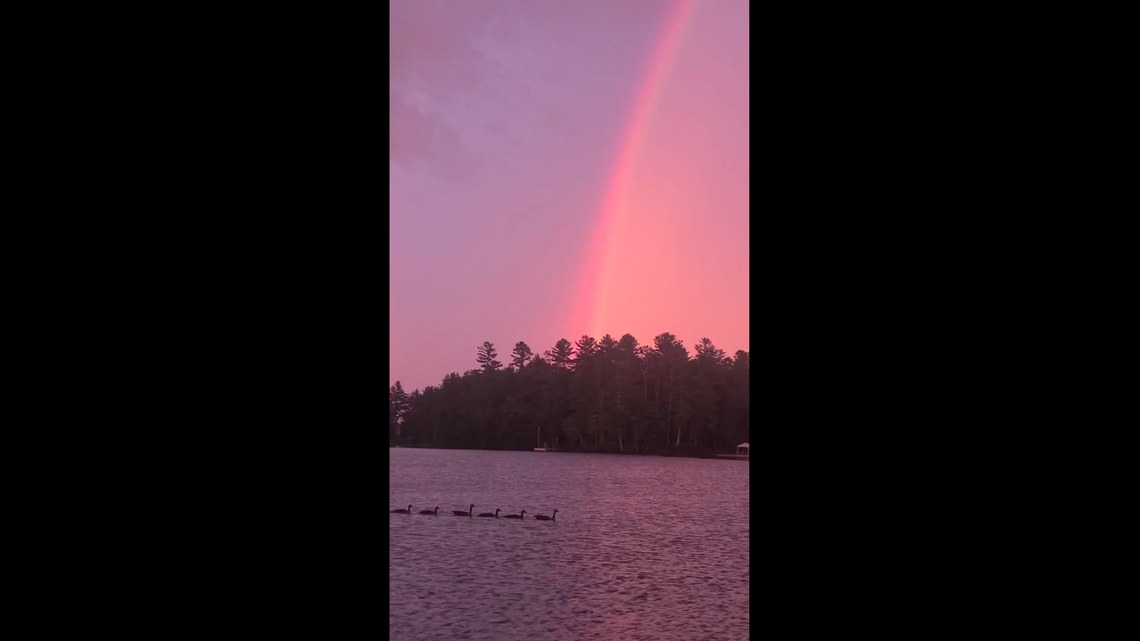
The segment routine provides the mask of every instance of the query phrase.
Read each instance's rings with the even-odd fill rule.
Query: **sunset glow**
[[[390,384],[400,379],[408,390],[439,384],[444,375],[476,368],[476,347],[490,340],[504,362],[518,340],[540,355],[561,339],[632,333],[642,345],[667,331],[691,346],[705,336],[729,354],[749,348],[748,252],[749,184],[748,2],[744,0],[397,0],[391,4],[390,133]]]

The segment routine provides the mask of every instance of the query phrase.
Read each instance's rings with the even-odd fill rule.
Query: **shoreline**
[[[701,454],[689,452],[628,452],[569,450],[558,449],[539,452],[532,449],[506,449],[443,447],[426,445],[390,445],[388,449],[423,449],[469,451],[504,452],[530,452],[536,454],[597,454],[623,456],[649,456],[669,458],[688,458],[712,460],[740,460],[747,461],[751,459],[748,455],[724,454]]]

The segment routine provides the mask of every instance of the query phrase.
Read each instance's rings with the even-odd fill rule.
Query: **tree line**
[[[629,333],[616,340],[607,333],[600,341],[585,335],[573,344],[564,338],[539,356],[524,342],[517,342],[506,365],[499,361],[495,344],[486,341],[475,351],[478,368],[445,376],[440,384],[407,393],[398,380],[389,390],[389,445],[489,449],[530,449],[542,444],[568,451],[679,454],[704,454],[730,451],[748,438],[749,388],[749,353],[742,350],[729,357],[705,337],[699,341],[693,354],[671,333],[655,336],[652,346],[643,346]]]

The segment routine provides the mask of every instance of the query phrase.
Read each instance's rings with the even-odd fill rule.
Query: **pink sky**
[[[548,0],[394,0],[391,10],[390,125],[390,385],[399,379],[408,391],[439,383],[445,374],[476,368],[476,347],[489,339],[505,362],[520,339],[540,354],[561,338],[631,334],[646,345],[660,332],[673,332],[690,347],[704,336],[729,353],[748,348],[748,3],[744,0]]]

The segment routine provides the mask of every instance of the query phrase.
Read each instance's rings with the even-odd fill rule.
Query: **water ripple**
[[[748,638],[748,463],[734,461],[549,453],[392,449],[388,510],[412,503],[415,511],[440,505],[439,516],[390,514],[390,638],[402,641],[438,639],[494,640],[525,637],[529,641],[576,639],[742,640]],[[474,502],[475,512],[528,513],[523,520],[452,516],[451,509],[465,510]],[[532,514],[548,514],[559,509],[554,522],[533,521]]]

